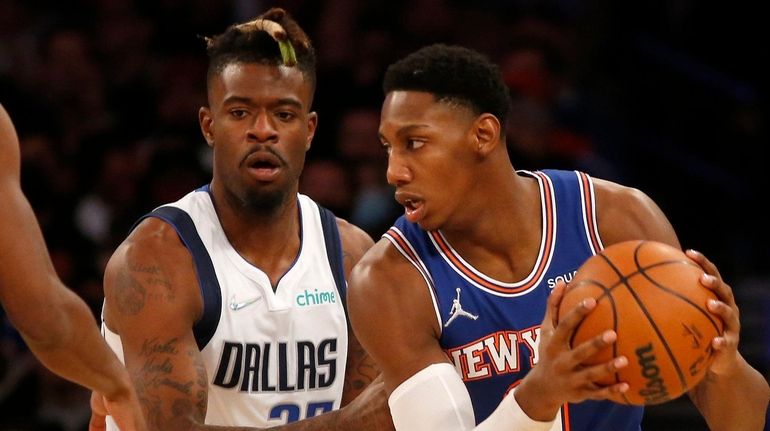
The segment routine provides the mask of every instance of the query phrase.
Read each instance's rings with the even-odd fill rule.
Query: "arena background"
[[[0,0],[0,100],[16,121],[22,144],[22,185],[36,211],[59,275],[98,312],[102,303],[101,278],[106,260],[138,216],[207,182],[211,158],[197,125],[197,110],[204,102],[205,52],[200,36],[215,34],[276,4],[287,8],[310,34],[319,53],[319,84],[314,107],[321,118],[301,189],[378,238],[399,212],[384,179],[385,158],[376,137],[384,67],[410,51],[430,42],[457,43],[478,49],[499,63],[512,92],[513,114],[509,142],[515,168],[568,167],[637,187],[653,197],[670,217],[684,247],[700,249],[716,262],[734,289],[742,312],[742,353],[767,376],[770,366],[770,279],[767,216],[759,208],[760,199],[768,196],[761,146],[768,144],[767,100],[769,31],[764,16],[753,3],[686,0],[632,2],[561,0],[416,0],[247,1],[243,0],[100,0],[59,1]],[[87,392],[50,374],[34,359],[0,313],[0,430],[84,430],[88,415]],[[686,397],[646,410],[645,430],[706,430],[705,424]]]

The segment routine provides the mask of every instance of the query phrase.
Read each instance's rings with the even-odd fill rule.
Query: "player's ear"
[[[199,122],[202,133],[207,143],[211,147],[213,147],[214,143],[213,131],[212,130],[213,120],[210,109],[204,106],[199,109]]]
[[[484,157],[491,153],[500,143],[501,126],[499,121],[493,114],[485,113],[477,117],[473,125],[474,143],[476,146],[476,150],[480,156]]]
[[[318,122],[318,116],[316,112],[310,112],[308,115],[308,133],[305,148],[306,152],[310,149],[315,132]]]

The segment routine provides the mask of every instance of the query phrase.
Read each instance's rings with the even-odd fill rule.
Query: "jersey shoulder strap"
[[[338,227],[336,217],[331,211],[317,204],[319,210],[327,256],[334,280],[341,298],[343,307],[347,315],[347,310],[346,293],[347,287],[344,273],[342,245]]]
[[[194,324],[193,330],[199,350],[202,350],[212,338],[217,328],[221,313],[222,300],[221,295],[221,290],[211,258],[199,235],[192,219],[188,213],[181,209],[173,206],[161,206],[139,219],[134,227],[142,220],[149,217],[156,217],[171,225],[177,233],[180,239],[192,256],[201,294],[203,299],[204,308],[202,318]]]

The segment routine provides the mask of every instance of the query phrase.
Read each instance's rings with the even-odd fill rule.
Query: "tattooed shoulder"
[[[134,277],[132,273],[127,270],[120,270],[117,275],[115,286],[115,297],[117,309],[120,313],[128,315],[137,315],[144,307],[147,295],[146,290]]]

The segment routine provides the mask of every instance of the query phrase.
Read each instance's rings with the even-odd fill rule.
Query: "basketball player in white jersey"
[[[556,326],[555,319],[566,277],[604,246],[631,239],[657,240],[680,248],[676,233],[657,205],[640,191],[570,171],[514,171],[504,140],[509,94],[496,66],[480,53],[457,46],[431,45],[413,53],[390,66],[386,73],[379,135],[388,155],[387,178],[405,212],[383,238],[365,254],[351,275],[349,296],[352,324],[361,341],[382,368],[394,423],[399,431],[440,430],[639,431],[643,409],[604,401],[612,393],[625,393],[627,383],[599,387],[594,381],[627,365],[633,358],[619,357],[591,367],[581,365],[582,361],[612,344],[618,335],[610,329],[573,349],[568,344],[576,325],[597,305],[593,298],[585,300]],[[722,280],[716,267],[700,253],[687,252],[705,271],[700,282],[720,299],[707,304],[710,312],[725,323],[724,335],[709,340],[717,355],[704,380],[688,393],[712,430],[761,430],[770,393],[767,382],[738,352],[740,322],[730,286]]]
[[[317,125],[317,113],[310,111],[315,85],[315,56],[311,43],[295,21],[282,9],[271,9],[254,21],[230,27],[222,34],[206,40],[210,64],[207,79],[209,105],[200,109],[199,119],[203,135],[214,153],[213,181],[169,205],[164,205],[141,219],[107,264],[105,279],[104,331],[106,339],[124,361],[134,381],[151,430],[246,429],[274,427],[284,430],[316,429],[359,430],[393,429],[381,383],[373,382],[379,372],[348,329],[346,313],[346,275],[373,241],[360,229],[338,218],[298,192],[298,180]]]
[[[12,324],[17,329],[32,352],[47,368],[66,379],[94,390],[124,430],[145,430],[140,407],[126,371],[101,337],[90,309],[78,296],[62,284],[52,264],[33,212],[20,186],[20,158],[18,138],[10,117],[0,104],[0,196],[4,197],[0,210],[0,302]]]

